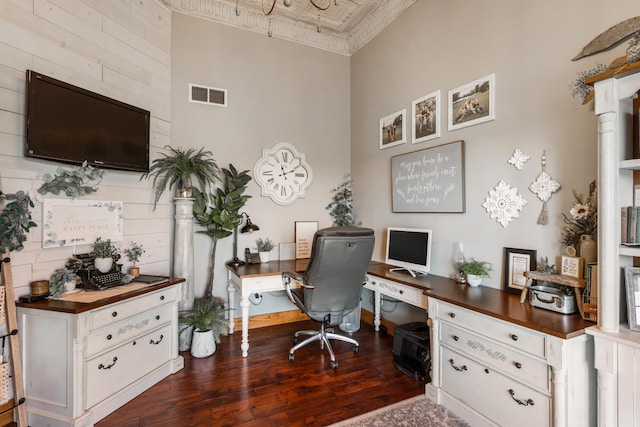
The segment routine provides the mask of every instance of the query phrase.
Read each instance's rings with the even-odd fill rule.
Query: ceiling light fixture
[[[269,20],[268,35],[270,38],[272,35],[272,23],[271,16],[275,9],[276,4],[278,0],[261,0],[262,11],[265,16],[269,16]],[[336,6],[338,6],[338,0],[322,0],[323,4],[319,4],[319,0],[307,0],[319,11],[326,11],[330,7],[332,3]],[[318,13],[318,17],[316,27],[318,33],[322,32],[321,31],[320,24],[320,13]],[[292,5],[293,0],[283,0],[282,2],[286,8]],[[238,4],[239,4],[239,0],[236,0],[236,16],[240,15]]]

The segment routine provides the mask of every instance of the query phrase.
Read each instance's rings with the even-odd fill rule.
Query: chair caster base
[[[359,346],[354,346],[353,348],[353,352],[355,353],[359,353]]]
[[[334,369],[334,370],[338,368],[338,362],[336,361],[332,361],[331,364],[332,369]]]
[[[288,359],[290,362],[294,362],[295,361],[295,357],[293,353],[292,355],[291,352],[288,357]]]

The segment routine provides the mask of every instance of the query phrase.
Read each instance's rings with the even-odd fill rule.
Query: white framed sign
[[[313,242],[314,233],[318,230],[318,221],[295,221],[295,258],[297,259],[310,258]]]
[[[584,262],[583,258],[579,257],[571,256],[561,256],[561,274],[563,275],[570,276],[576,278],[583,278],[583,270]]]
[[[117,201],[79,200],[57,199],[45,199],[43,203],[43,213],[42,242],[43,248],[49,248],[88,244],[92,244],[100,236],[104,240],[123,241],[123,202]]]

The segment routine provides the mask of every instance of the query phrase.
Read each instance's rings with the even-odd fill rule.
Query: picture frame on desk
[[[524,274],[527,271],[531,271],[537,269],[537,264],[536,260],[537,250],[511,248],[505,247],[504,250],[503,273],[502,287],[505,291],[517,294],[520,294],[522,290],[526,285],[527,279]]]
[[[640,268],[636,267],[625,267],[625,279],[627,302],[627,311],[629,328],[634,331],[640,331]]]
[[[295,221],[295,259],[304,259],[310,257],[314,234],[318,229],[318,221]]]

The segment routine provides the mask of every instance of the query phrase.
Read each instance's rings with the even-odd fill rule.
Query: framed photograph
[[[636,267],[625,267],[625,275],[627,303],[628,321],[630,330],[640,331],[640,268]]]
[[[318,229],[318,221],[295,221],[295,259],[302,259],[310,257],[314,234]]]
[[[493,120],[495,119],[495,74],[491,74],[448,92],[448,130],[450,131],[477,124]]]
[[[426,141],[440,137],[440,92],[439,90],[421,98],[417,99],[412,102],[412,113],[413,111],[412,122],[413,134],[412,143],[414,144]]]
[[[508,292],[519,294],[525,286],[527,279],[524,275],[526,271],[536,270],[537,266],[536,259],[536,250],[510,248],[506,247],[504,249],[503,278],[502,289]]]
[[[380,149],[383,149],[406,143],[406,108],[395,113],[380,119],[379,137],[380,141]]]

